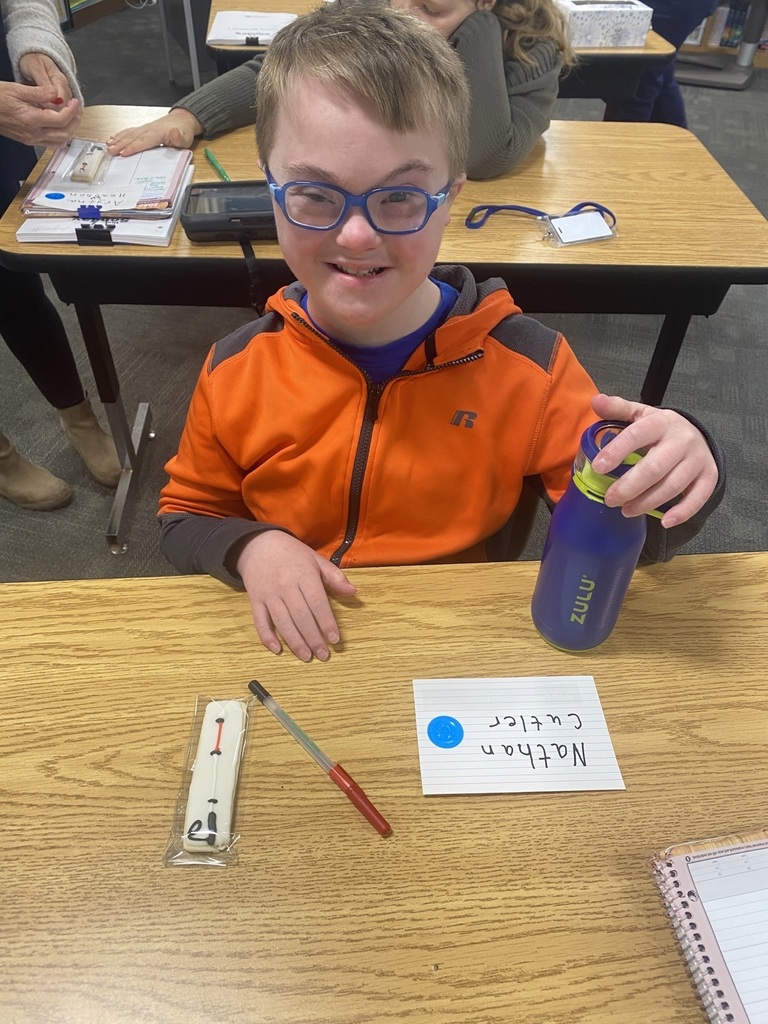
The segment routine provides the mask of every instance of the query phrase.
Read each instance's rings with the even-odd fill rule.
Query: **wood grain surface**
[[[439,254],[440,262],[500,265],[647,268],[718,270],[727,284],[740,277],[732,271],[757,269],[768,281],[768,222],[694,135],[683,129],[670,125],[566,121],[555,121],[524,162],[510,173],[495,179],[468,182],[459,196]],[[168,248],[142,246],[84,247],[61,243],[17,243],[14,233],[24,218],[15,203],[0,220],[0,250],[31,255],[77,256],[83,260],[134,259],[139,263],[166,259],[243,261],[238,243],[193,243],[178,228]],[[617,237],[605,242],[559,247],[543,241],[541,229],[534,219],[519,214],[499,213],[478,231],[465,228],[464,220],[471,208],[479,203],[520,204],[559,214],[588,199],[610,207],[618,219]],[[248,126],[208,143],[234,181],[260,177],[253,128]],[[139,124],[165,113],[165,108],[98,106],[86,108],[81,134],[103,140],[119,128]],[[216,177],[202,154],[203,141],[195,144],[195,181],[212,181]],[[278,243],[254,243],[255,254],[261,259],[282,259]],[[43,167],[40,162],[24,188],[24,195]]]
[[[428,1021],[441,1024],[637,1024],[649,1021],[702,1024],[704,1018],[649,872],[649,855],[669,844],[764,825],[768,770],[768,691],[766,687],[768,554],[690,556],[637,572],[617,628],[601,649],[578,657],[553,650],[537,637],[527,612],[537,563],[351,570],[359,597],[337,607],[343,640],[326,665],[263,652],[252,629],[247,598],[205,577],[11,584],[0,587],[0,761],[6,844],[0,868],[0,1020],[15,1024],[363,1024]],[[418,677],[541,675],[594,674],[627,791],[424,798],[421,794],[411,679]],[[165,868],[163,863],[196,696],[247,697],[246,681],[256,676],[322,749],[342,762],[393,825],[393,836],[382,840],[265,710],[254,708],[237,807],[238,863],[226,868]]]

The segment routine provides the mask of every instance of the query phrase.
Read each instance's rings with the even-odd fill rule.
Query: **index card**
[[[413,679],[419,757],[423,794],[572,791],[625,788],[609,735],[593,676],[565,676],[559,677]]]
[[[206,40],[207,45],[244,45],[265,46],[271,43],[278,31],[296,19],[297,14],[251,11],[218,11],[215,16]]]

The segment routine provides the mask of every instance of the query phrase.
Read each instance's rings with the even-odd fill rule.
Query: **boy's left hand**
[[[629,401],[615,396],[598,395],[593,399],[592,408],[601,419],[614,419],[626,421],[630,424],[597,455],[591,464],[597,473],[607,473],[616,468],[630,453],[642,450],[646,453],[638,464],[609,487],[604,498],[608,507],[621,507],[624,515],[630,517],[644,514],[681,495],[680,500],[664,514],[661,523],[667,529],[689,520],[705,503],[717,486],[718,472],[714,458],[703,435],[692,423],[676,412]]]

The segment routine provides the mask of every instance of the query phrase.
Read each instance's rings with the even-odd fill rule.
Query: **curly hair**
[[[533,62],[527,51],[537,42],[546,39],[552,40],[560,52],[564,66],[575,64],[576,58],[570,43],[569,32],[565,18],[555,0],[497,0],[492,12],[498,17],[504,31],[504,46],[506,55],[516,60],[529,64]]]

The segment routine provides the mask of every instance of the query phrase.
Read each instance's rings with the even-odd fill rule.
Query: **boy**
[[[553,503],[564,493],[582,430],[600,417],[633,421],[594,462],[605,473],[641,446],[649,453],[608,490],[607,502],[637,516],[680,494],[681,500],[650,528],[645,557],[665,559],[697,530],[722,493],[722,472],[700,430],[678,413],[600,395],[561,335],[521,315],[501,280],[477,284],[463,267],[432,268],[453,203],[465,180],[469,100],[462,64],[446,41],[420,21],[384,5],[336,1],[298,20],[282,31],[268,51],[260,76],[256,126],[260,163],[272,190],[282,252],[298,281],[271,298],[264,316],[215,345],[197,383],[177,456],[168,463],[170,479],[161,496],[161,547],[181,572],[206,572],[248,591],[257,631],[264,645],[277,654],[283,641],[300,659],[326,659],[339,634],[326,592],[342,597],[355,593],[341,566],[485,560],[495,554],[495,537],[514,511],[524,477],[538,477]]]

